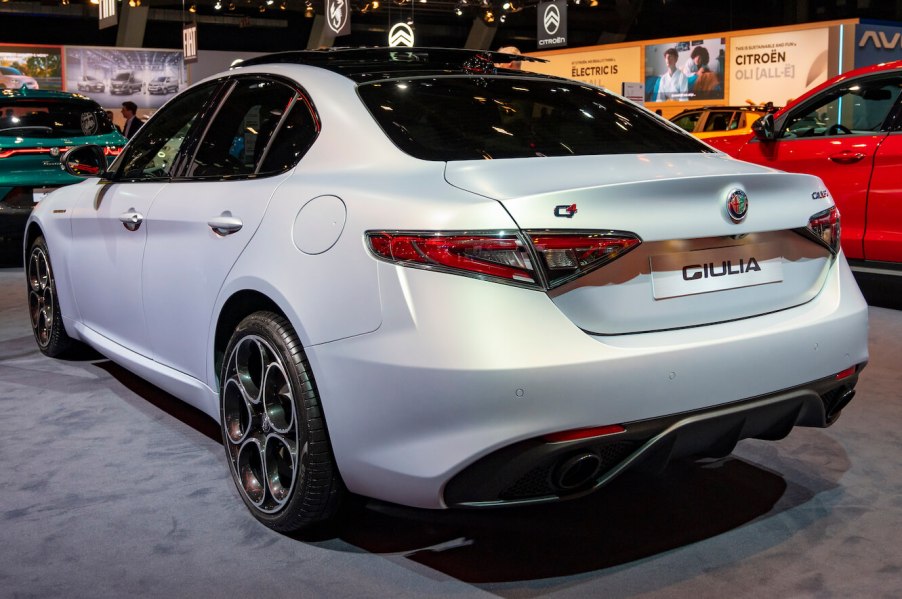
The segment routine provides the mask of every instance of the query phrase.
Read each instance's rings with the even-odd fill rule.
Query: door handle
[[[830,160],[839,164],[853,164],[865,158],[865,154],[858,152],[852,152],[848,150],[845,150],[840,153],[829,156]]]
[[[125,228],[130,231],[134,231],[138,230],[144,218],[143,215],[138,212],[133,208],[131,208],[127,211],[119,215],[118,219],[122,222]]]
[[[228,212],[226,212],[221,215],[211,220],[207,223],[214,233],[220,236],[224,236],[232,234],[239,231],[244,226],[241,220],[233,216]]]

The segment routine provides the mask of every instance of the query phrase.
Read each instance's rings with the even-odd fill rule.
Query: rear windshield
[[[47,138],[66,137],[78,137],[111,133],[115,129],[103,110],[97,105],[79,102],[16,99],[14,103],[9,101],[0,101],[0,136]]]
[[[417,78],[363,84],[358,87],[362,100],[386,133],[399,148],[417,158],[436,161],[576,155],[708,152],[713,150],[660,119],[645,112],[619,97],[582,84],[525,78],[468,76]]]

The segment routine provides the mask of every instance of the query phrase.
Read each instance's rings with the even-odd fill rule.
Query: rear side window
[[[267,146],[273,134],[294,102],[296,91],[282,83],[261,79],[245,79],[237,81],[205,133],[187,175],[194,177],[240,177],[252,175],[263,161]]]
[[[710,152],[708,147],[619,97],[589,86],[548,80],[504,77],[472,77],[451,76],[375,82],[359,85],[359,93],[366,106],[393,142],[406,153],[421,159],[441,161],[574,155]]]
[[[0,102],[0,136],[44,138],[78,137],[107,134],[113,131],[113,125],[104,112],[98,105],[80,102],[17,99],[13,101]]]
[[[679,127],[688,132],[694,132],[697,124],[701,116],[702,112],[693,112],[678,116],[677,118],[674,118],[672,122]]]

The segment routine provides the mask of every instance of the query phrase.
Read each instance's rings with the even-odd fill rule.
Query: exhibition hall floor
[[[3,597],[488,597],[520,598],[543,597],[902,597],[902,375],[902,311],[871,307],[870,364],[862,375],[856,397],[833,428],[796,429],[782,442],[742,441],[733,456],[719,461],[676,463],[660,476],[632,474],[587,499],[549,506],[485,511],[430,512],[368,501],[347,511],[333,534],[290,538],[259,525],[244,507],[229,477],[217,424],[99,356],[77,361],[50,360],[39,354],[29,329],[22,267],[0,268],[0,590]]]

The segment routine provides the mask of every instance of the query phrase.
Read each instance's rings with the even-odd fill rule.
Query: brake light
[[[470,235],[464,234],[427,234],[411,233],[369,232],[367,235],[371,249],[379,257],[398,264],[454,271],[462,271],[478,276],[497,278],[511,282],[536,284],[532,264],[526,250],[518,236],[503,233],[495,235],[487,234]]]
[[[527,237],[505,232],[481,232],[473,234],[454,232],[421,232],[373,231],[366,233],[370,249],[377,257],[400,265],[431,269],[537,288],[551,289],[609,263],[641,243],[639,238],[629,233],[611,232],[563,232],[537,231],[527,232]]]
[[[546,232],[528,232],[534,248],[544,261],[549,288],[555,287],[589,272],[612,261],[640,244],[640,239],[634,235],[620,232],[553,234]]]
[[[810,217],[807,229],[817,240],[830,249],[832,253],[836,254],[839,250],[841,233],[840,214],[835,205],[828,209],[820,212]]]
[[[14,148],[0,151],[0,159],[7,158],[15,155],[26,154],[48,154],[53,155],[53,149],[49,148]],[[57,155],[64,153],[70,148],[64,147],[60,147],[58,148],[53,148],[57,150]]]

